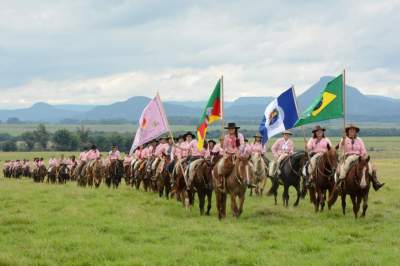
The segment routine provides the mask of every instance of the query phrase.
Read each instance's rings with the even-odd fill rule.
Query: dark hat
[[[189,131],[182,136],[185,138],[190,135],[191,137],[192,135],[192,139],[193,138],[197,137],[191,132]]]
[[[320,130],[323,131],[327,130],[319,125],[317,125],[312,131],[312,133],[316,133],[315,132]]]
[[[263,136],[258,132],[252,137],[257,138],[263,138]]]
[[[248,139],[246,138],[243,139],[245,140],[243,141],[248,142]]]
[[[169,136],[162,136],[158,139],[161,140],[166,140],[170,138]]]
[[[286,130],[282,132],[282,134],[286,134],[293,135],[293,133],[291,131],[287,130]]]
[[[357,134],[360,130],[361,129],[353,124],[349,124],[345,129],[346,133],[351,129],[352,129],[352,128],[356,130]]]
[[[214,140],[210,139],[209,141],[208,139],[208,143],[213,143],[215,146],[216,142]]]
[[[91,147],[91,149],[97,149],[97,146],[94,144],[92,144]]]
[[[229,123],[228,123],[227,127],[224,128],[226,129],[230,129],[234,128],[235,129],[239,129],[240,127],[235,124],[237,123],[231,122]]]
[[[116,144],[112,144],[112,148],[117,148],[117,145]]]

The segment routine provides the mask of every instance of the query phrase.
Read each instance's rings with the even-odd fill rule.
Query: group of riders
[[[277,139],[271,148],[273,159],[270,163],[266,156],[266,148],[262,143],[262,137],[259,133],[254,136],[254,140],[251,144],[239,131],[240,127],[233,123],[228,123],[226,135],[221,136],[219,143],[213,140],[206,141],[203,148],[199,150],[197,141],[194,134],[189,132],[174,139],[169,136],[164,136],[157,140],[153,140],[146,144],[140,146],[130,155],[127,151],[123,159],[115,144],[104,161],[109,164],[113,161],[122,161],[124,167],[131,166],[132,172],[142,167],[145,160],[153,171],[163,163],[161,167],[170,173],[174,172],[178,161],[180,166],[185,162],[187,166],[183,171],[186,185],[189,188],[192,181],[189,170],[192,163],[200,159],[210,159],[217,154],[220,158],[218,165],[222,169],[228,156],[249,157],[256,153],[262,156],[268,171],[269,177],[280,176],[280,166],[283,161],[295,152],[295,147],[291,138],[292,134],[288,129],[282,133],[282,137]],[[340,160],[340,164],[335,175],[335,179],[338,184],[344,179],[352,163],[361,157],[366,157],[367,153],[364,143],[358,135],[360,129],[354,125],[350,125],[345,128],[345,133],[337,147],[342,150],[344,155]],[[48,164],[48,173],[63,164],[70,169],[75,169],[78,176],[82,174],[94,162],[102,159],[102,155],[95,145],[90,146],[92,147],[82,150],[77,161],[74,155],[66,159],[62,154],[60,159],[50,158]],[[325,136],[326,129],[318,125],[312,131],[312,136],[306,144],[305,149],[308,153],[309,161],[307,165],[308,181],[310,185],[313,181],[313,174],[317,161],[329,148],[333,146],[329,138]],[[4,170],[23,169],[31,167],[29,160],[16,160],[14,161],[5,161]],[[32,169],[44,167],[43,158],[34,158]],[[371,180],[376,191],[383,186],[376,177]],[[225,185],[224,176],[220,176],[219,188],[223,190]],[[250,181],[247,186],[255,186]],[[175,182],[172,178],[172,187]]]

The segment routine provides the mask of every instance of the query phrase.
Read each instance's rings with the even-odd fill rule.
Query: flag
[[[204,142],[206,136],[206,132],[208,125],[210,125],[221,118],[221,80],[219,80],[216,85],[208,101],[206,106],[200,119],[200,124],[197,129],[198,145],[198,149],[200,150],[203,148]]]
[[[280,95],[270,103],[268,105],[265,110],[264,116],[261,122],[259,127],[259,131],[262,136],[262,143],[265,144],[269,138],[284,131],[288,129],[293,128],[298,119],[298,114],[296,101],[295,96],[294,89],[295,88],[291,87]]]
[[[141,145],[146,143],[156,138],[169,131],[170,131],[167,118],[163,108],[161,100],[158,94],[154,99],[152,99],[144,109],[139,120],[138,124],[138,128],[136,132],[134,140],[129,154],[132,155],[135,149]]]
[[[301,117],[295,126],[297,127],[303,125],[319,121],[340,118],[344,116],[343,101],[343,75],[339,75],[328,83],[322,92],[312,103],[301,115]]]

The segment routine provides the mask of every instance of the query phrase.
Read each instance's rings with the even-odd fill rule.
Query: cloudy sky
[[[164,100],[206,100],[219,75],[224,75],[226,99],[234,99],[241,96],[273,96],[294,83],[299,94],[325,75],[338,75],[346,67],[348,83],[361,89],[362,93],[377,94],[400,98],[400,37],[398,28],[400,24],[400,0],[359,1],[235,1],[145,0],[141,1],[115,0],[35,0],[0,0],[0,109],[29,106],[36,101],[45,101],[54,104],[78,103],[83,104],[106,104],[138,95],[153,96],[158,90]]]

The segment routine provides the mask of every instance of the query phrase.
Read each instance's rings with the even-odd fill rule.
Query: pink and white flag
[[[152,99],[149,103],[144,109],[142,113],[138,123],[138,127],[131,149],[129,154],[132,155],[135,149],[141,145],[146,143],[156,138],[169,131],[170,131],[168,121],[166,117],[161,100],[158,94],[153,100]]]

